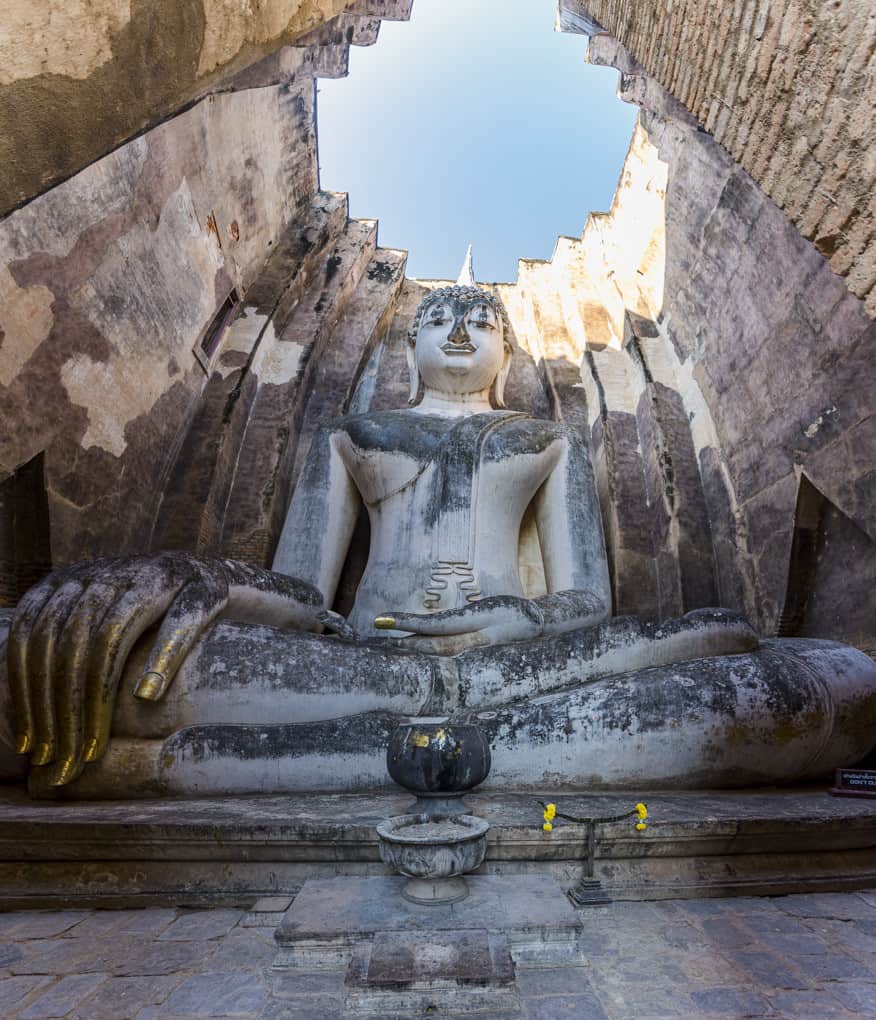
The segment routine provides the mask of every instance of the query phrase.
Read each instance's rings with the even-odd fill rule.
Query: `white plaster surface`
[[[0,84],[6,84],[43,74],[57,74],[76,79],[86,78],[112,57],[112,37],[129,22],[131,14],[131,0],[11,0],[4,6],[3,17],[4,23],[0,32]],[[28,46],[21,46],[21,39],[28,39]]]

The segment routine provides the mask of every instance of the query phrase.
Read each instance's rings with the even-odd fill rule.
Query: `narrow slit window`
[[[239,297],[237,291],[233,288],[211,321],[195,351],[197,359],[206,370],[213,356],[218,349],[225,331],[235,315],[239,304]]]

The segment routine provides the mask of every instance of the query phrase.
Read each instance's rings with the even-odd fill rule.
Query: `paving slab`
[[[194,925],[192,909],[171,908],[67,913],[58,924],[54,911],[0,914],[0,1004],[2,1020],[91,1020],[204,1020],[208,1017],[232,1017],[236,1020],[352,1020],[364,1016],[386,1020],[425,1020],[430,1017],[476,1017],[480,1020],[554,1020],[567,1016],[582,1020],[646,1020],[672,1016],[693,1020],[758,1016],[775,1020],[876,1018],[876,919],[858,916],[864,897],[851,892],[826,899],[818,893],[803,896],[632,904],[613,903],[595,910],[572,911],[583,928],[575,943],[579,958],[549,967],[536,959],[516,960],[514,983],[505,985],[506,1001],[501,1009],[490,995],[469,996],[462,1009],[481,1008],[477,1013],[432,1008],[449,1004],[441,986],[441,961],[464,955],[471,988],[482,988],[484,956],[448,928],[402,930],[395,935],[397,948],[405,949],[414,936],[437,940],[435,984],[417,989],[414,963],[408,988],[424,994],[407,999],[402,1011],[357,1012],[346,970],[272,970],[275,927],[246,925],[243,911],[227,931],[212,938],[162,939],[160,934],[180,921],[203,934],[218,922],[215,910],[203,911],[202,925]],[[721,922],[751,933],[756,940],[742,948],[721,932]],[[353,947],[370,968],[369,944],[360,939]],[[387,995],[386,1006],[399,1006],[400,999]],[[15,939],[13,931],[43,937]]]
[[[555,996],[529,1000],[526,1004],[526,1014],[527,1020],[560,1020],[564,1018],[571,1020],[609,1020],[604,1008],[595,995],[583,995]]]
[[[62,933],[72,928],[89,915],[83,911],[30,911],[11,914],[0,914],[0,938],[10,938],[19,940],[48,938]]]
[[[842,1005],[857,1016],[866,1017],[876,1017],[876,984],[852,981],[832,984],[829,990],[831,995]]]
[[[19,1013],[20,1020],[48,1020],[67,1016],[80,1002],[97,988],[105,980],[105,975],[95,974],[67,975],[50,987]]]
[[[71,1015],[71,1020],[131,1020],[147,1005],[161,1004],[183,979],[181,975],[109,978],[83,999]]]
[[[857,1015],[850,1011],[834,998],[815,991],[782,991],[769,996],[770,1005],[779,1015],[795,1018],[795,1020],[826,1020],[831,1017],[840,1020],[852,1020]]]
[[[771,1007],[765,996],[759,993],[744,989],[729,987],[714,987],[706,989],[691,991],[691,997],[697,1010],[710,1016],[732,1018],[767,1015],[771,1011]]]
[[[193,976],[185,980],[169,997],[166,1004],[167,1013],[183,1016],[232,1016],[239,1014],[259,1013],[268,1000],[268,988],[260,974],[208,973]]]
[[[184,914],[171,923],[159,936],[159,940],[180,941],[194,941],[215,939],[228,933],[238,922],[242,915],[240,911],[228,910],[197,910]]]
[[[53,979],[47,976],[17,976],[0,979],[0,1003],[8,1012],[23,1004],[26,999],[33,998],[34,992],[49,985]]]

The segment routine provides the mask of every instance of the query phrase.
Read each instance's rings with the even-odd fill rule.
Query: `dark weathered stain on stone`
[[[399,265],[378,259],[372,259],[367,270],[367,279],[387,284],[390,283],[397,277],[399,270]]]
[[[325,272],[325,284],[330,283],[338,271],[343,261],[341,256],[336,252],[326,259]]]
[[[351,718],[312,723],[267,725],[192,726],[179,731],[165,743],[165,752],[180,759],[190,758],[196,762],[203,762],[218,756],[245,761],[277,758],[330,757],[383,752],[400,718],[389,714],[373,712]]]
[[[193,95],[206,22],[201,0],[133,0],[130,20],[112,39],[112,59],[83,79],[46,73],[9,84],[0,89],[0,194],[4,195],[0,214],[6,213],[34,195],[63,180],[149,126],[154,126]]]

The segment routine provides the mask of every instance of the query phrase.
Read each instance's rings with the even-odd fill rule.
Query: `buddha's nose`
[[[455,323],[448,338],[448,342],[458,345],[469,343],[470,339],[464,325],[464,320],[460,318],[455,321]]]

